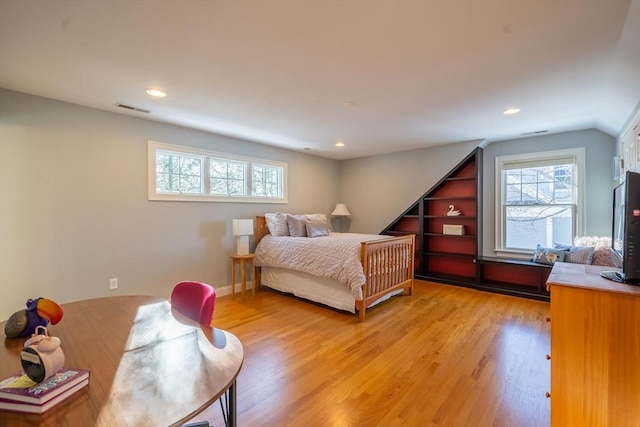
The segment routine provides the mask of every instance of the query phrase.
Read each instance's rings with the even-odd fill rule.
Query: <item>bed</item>
[[[257,243],[256,252],[257,280],[258,286],[265,286],[341,310],[357,313],[361,322],[365,320],[366,309],[398,294],[411,295],[413,290],[415,238],[414,234],[395,237],[380,235],[371,235],[329,232],[318,237],[293,237],[276,233],[270,234],[265,216],[257,216],[256,221],[256,233]],[[308,215],[307,227],[314,221],[313,215]]]

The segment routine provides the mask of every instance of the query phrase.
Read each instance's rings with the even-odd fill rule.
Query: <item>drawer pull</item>
[[[546,398],[551,398],[551,394],[548,392],[545,393]]]
[[[551,358],[551,357],[548,353],[546,356],[547,361],[548,360],[552,359]]]
[[[550,317],[546,317],[545,320],[547,323],[550,322],[551,322],[551,318]]]

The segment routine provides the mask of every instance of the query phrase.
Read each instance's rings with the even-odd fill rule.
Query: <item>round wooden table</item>
[[[86,369],[90,371],[89,385],[42,415],[35,415],[0,411],[0,425],[16,427],[21,426],[172,426],[181,425],[208,407],[229,390],[229,425],[235,425],[235,381],[242,366],[244,355],[242,344],[233,334],[219,329],[201,326],[176,312],[166,299],[146,296],[119,296],[79,301],[62,305],[65,314],[59,324],[48,327],[50,335],[60,338],[65,357],[64,367]],[[20,352],[26,338],[5,338],[3,321],[0,326],[4,344],[0,349],[0,379],[8,377],[21,371]]]

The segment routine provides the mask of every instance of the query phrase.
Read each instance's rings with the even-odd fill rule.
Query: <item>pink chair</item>
[[[189,281],[184,281],[175,285],[172,291],[170,301],[173,308],[183,315],[203,325],[211,326],[213,317],[216,295],[215,289],[211,286],[205,283]],[[224,419],[225,425],[228,425],[228,393],[224,393],[226,394],[219,399]],[[186,424],[182,427],[206,427],[211,426],[207,421]],[[226,408],[223,404],[226,403]]]
[[[216,295],[215,289],[211,286],[205,283],[189,281],[184,281],[179,283],[173,288],[171,296],[171,303],[172,307],[185,316],[203,325],[211,326],[213,317]]]

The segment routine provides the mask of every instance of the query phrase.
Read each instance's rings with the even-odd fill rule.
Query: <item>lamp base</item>
[[[237,255],[245,255],[249,254],[249,236],[238,236],[237,239]]]

